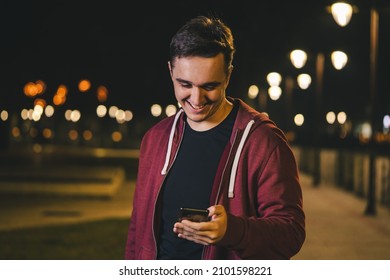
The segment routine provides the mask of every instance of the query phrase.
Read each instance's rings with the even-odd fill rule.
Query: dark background
[[[1,73],[0,110],[19,111],[23,108],[33,106],[33,100],[24,96],[22,87],[29,81],[44,80],[48,87],[42,98],[46,98],[49,105],[58,84],[67,84],[70,92],[65,108],[78,108],[84,112],[95,112],[97,100],[77,94],[77,82],[84,77],[92,81],[92,89],[104,84],[110,91],[106,106],[114,105],[134,111],[134,120],[149,114],[150,106],[155,103],[163,105],[176,104],[167,67],[168,49],[171,36],[188,18],[201,14],[212,14],[221,17],[232,28],[237,50],[234,62],[234,71],[227,94],[248,101],[247,92],[250,85],[255,84],[262,89],[267,90],[266,74],[273,71],[294,77],[301,72],[308,72],[314,80],[315,55],[321,51],[325,56],[325,68],[322,107],[324,111],[345,111],[354,124],[362,122],[368,118],[370,101],[369,82],[369,21],[370,1],[348,1],[359,8],[348,25],[343,28],[336,24],[326,8],[334,1],[234,1],[230,0],[148,1],[133,2],[125,1],[114,1],[70,0],[48,1],[2,0],[0,8],[0,69]],[[376,94],[378,129],[384,116],[390,112],[390,88],[387,68],[390,64],[389,45],[390,23],[388,1],[376,1],[380,12],[380,25],[378,71],[378,89]],[[315,81],[307,91],[293,89],[293,113],[309,114],[313,110]],[[289,52],[296,48],[302,48],[308,52],[308,63],[302,71],[293,68],[288,58]],[[267,110],[273,119],[283,127],[285,106],[283,94],[280,101],[268,101]],[[345,51],[349,56],[348,64],[343,70],[337,71],[331,66],[330,52],[337,49]]]
[[[325,55],[323,95],[320,106],[322,111],[346,112],[354,130],[362,123],[369,121],[370,98],[369,75],[369,30],[371,1],[349,1],[360,9],[345,28],[339,27],[325,8],[334,1],[188,0],[161,1],[23,0],[0,0],[0,112],[8,111],[8,121],[0,121],[0,214],[2,229],[0,233],[0,259],[122,259],[129,218],[122,217],[131,213],[133,189],[136,177],[137,153],[128,147],[138,147],[138,139],[157,119],[148,122],[150,105],[157,102],[162,105],[175,104],[167,63],[170,38],[183,23],[193,16],[210,13],[223,18],[233,31],[237,50],[234,62],[235,68],[228,91],[229,95],[241,98],[260,110],[266,110],[277,124],[287,132],[292,128],[298,137],[293,146],[301,176],[310,229],[305,247],[297,259],[388,259],[388,242],[382,237],[389,236],[388,210],[390,205],[389,144],[378,147],[375,165],[367,164],[372,153],[363,153],[362,145],[354,146],[334,130],[330,136],[324,129],[319,156],[320,166],[316,161],[316,128],[336,128],[311,120],[317,109],[315,89],[316,80],[306,92],[294,87],[292,102],[288,104],[284,92],[279,101],[268,100],[266,109],[247,97],[248,87],[254,83],[263,90],[267,89],[266,74],[274,70],[292,78],[301,72],[292,67],[287,55],[292,49],[301,48],[308,52],[308,62],[303,71],[314,76],[315,57],[320,51]],[[390,26],[388,0],[377,1],[380,13],[378,67],[375,117],[377,130],[381,131],[382,116],[390,113],[389,44]],[[32,108],[35,100],[22,94],[26,82],[42,80],[48,85],[42,97],[50,104],[56,90],[61,83],[69,87],[69,97],[66,103],[58,108],[53,118],[42,118],[39,122],[21,121],[20,112],[22,108]],[[114,105],[134,111],[134,121],[120,125],[110,118],[98,119],[95,113],[98,102],[93,94],[81,94],[77,88],[78,81],[85,78],[92,82],[92,93],[102,84],[110,90],[106,106]],[[108,192],[112,181],[103,177],[104,172],[94,170],[118,165],[126,170],[128,181],[113,199],[101,199],[101,190]],[[334,49],[341,49],[349,55],[349,62],[343,70],[337,71],[331,66],[329,54]],[[310,124],[301,128],[286,126],[286,110],[289,105],[294,113],[303,113]],[[82,112],[81,122],[73,123],[64,120],[63,113],[67,109],[78,109]],[[101,214],[103,219],[116,208],[121,220],[104,220],[92,223],[78,223]],[[378,207],[378,219],[362,217],[361,212],[372,216],[375,202],[372,189],[376,189]],[[319,165],[322,186],[314,188],[309,175],[314,175]],[[87,129],[93,132],[94,139],[86,142],[80,135]],[[82,183],[74,197],[66,191],[69,186],[74,187],[75,182]],[[53,131],[54,138],[43,139],[41,131],[48,127]],[[111,135],[119,130],[123,136],[122,142],[114,142]],[[77,140],[69,140],[68,133],[72,129],[80,132]],[[83,190],[91,190],[92,183],[96,192],[92,197],[83,197]],[[11,132],[16,127],[20,129],[20,137],[13,137]],[[22,230],[8,229],[11,224],[29,228]],[[338,149],[327,149],[332,141],[340,145]],[[308,147],[301,146],[300,137],[307,139]],[[51,223],[65,223],[60,227],[51,227]],[[369,171],[371,166],[377,166],[373,175]],[[352,201],[346,191],[356,195]],[[38,193],[46,183],[51,186]],[[42,137],[32,137],[32,130]],[[335,192],[335,185],[343,192]],[[104,149],[100,147],[127,149]]]

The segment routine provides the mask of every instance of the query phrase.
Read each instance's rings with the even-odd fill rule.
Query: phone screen
[[[205,209],[191,208],[183,207],[181,208],[180,209],[180,214],[179,221],[186,219],[195,222],[205,222],[209,221],[209,216],[208,218],[209,210]]]

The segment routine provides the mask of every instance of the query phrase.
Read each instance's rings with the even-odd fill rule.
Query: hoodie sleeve
[[[242,259],[289,259],[299,251],[305,239],[305,219],[303,209],[302,193],[295,159],[291,150],[285,141],[279,141],[279,143],[269,154],[268,159],[265,159],[265,164],[256,181],[256,215],[250,216],[228,214],[228,227],[225,235],[218,245],[223,246],[235,251]]]
[[[127,238],[125,252],[125,259],[128,260],[134,260],[135,258],[135,249],[134,251],[135,245],[135,231],[136,227],[135,223],[136,219],[134,219],[130,221],[130,223]],[[135,209],[133,209],[132,216],[133,217],[135,217]]]

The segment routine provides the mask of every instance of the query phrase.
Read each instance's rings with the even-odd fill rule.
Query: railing
[[[92,148],[74,148],[51,146],[43,146],[41,150],[37,151],[30,147],[19,148],[11,151],[0,153],[1,166],[20,168],[21,163],[37,167],[42,166],[71,165],[100,166],[120,166],[124,168],[127,178],[135,178],[138,165],[139,149],[114,149]],[[358,148],[335,148],[322,148],[320,151],[320,182],[319,187],[323,184],[331,184],[350,192],[370,202],[368,193],[369,189],[369,152]],[[390,209],[390,153],[376,152],[374,161],[375,165],[375,204],[379,204]],[[292,146],[300,171],[309,174],[314,174],[314,163],[315,151],[313,147],[295,145]]]
[[[320,183],[331,184],[344,189],[353,193],[357,196],[366,199],[370,199],[368,194],[369,190],[369,151],[361,151],[354,149],[349,150],[340,148],[322,148],[320,151]],[[376,153],[374,161],[375,167],[375,174],[374,183],[376,197],[375,202],[383,206],[390,208],[390,154],[384,154]],[[293,146],[293,150],[297,161],[298,166],[301,172],[313,174],[314,170],[314,159],[315,153],[313,148],[298,146]]]

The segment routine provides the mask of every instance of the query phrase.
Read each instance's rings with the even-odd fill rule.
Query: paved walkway
[[[369,216],[363,215],[367,204],[364,200],[350,193],[329,185],[321,185],[315,188],[312,186],[310,177],[302,175],[301,179],[302,183],[304,199],[304,207],[306,215],[306,226],[307,238],[301,250],[293,259],[314,260],[373,260],[377,259],[386,260],[390,260],[390,209],[385,208],[378,206],[376,216]]]
[[[366,202],[352,194],[328,185],[321,185],[315,189],[312,185],[310,177],[301,174],[301,178],[304,197],[304,207],[306,215],[307,231],[307,237],[302,249],[293,259],[300,260],[352,259],[357,260],[361,259],[365,260],[380,259],[390,260],[390,209],[378,207],[378,215],[373,217],[364,215]],[[34,196],[8,196],[0,195],[0,230],[7,230],[30,227],[81,222],[89,220],[96,220],[115,217],[129,218],[132,210],[131,204],[135,182],[127,180],[114,197],[104,199],[98,198]]]
[[[0,230],[7,230],[27,228],[50,225],[68,224],[73,223],[111,218],[130,218],[132,207],[133,194],[135,182],[127,180],[122,184],[115,196],[107,197],[101,197],[100,191],[95,197],[82,195],[81,196],[67,195],[51,195],[46,193],[41,196],[36,194],[32,195],[6,195],[0,194]]]

